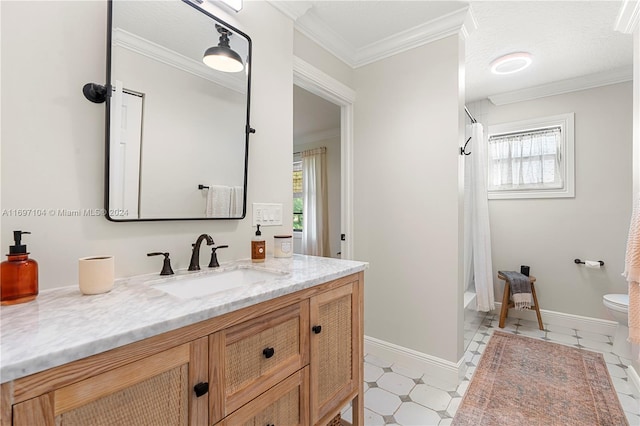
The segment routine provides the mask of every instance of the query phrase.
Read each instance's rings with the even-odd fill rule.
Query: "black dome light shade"
[[[244,70],[244,65],[239,54],[230,48],[229,42],[229,38],[232,34],[229,30],[217,24],[216,23],[216,28],[220,34],[219,42],[218,46],[211,47],[206,50],[203,57],[203,62],[208,66],[214,69],[225,72],[238,72]]]

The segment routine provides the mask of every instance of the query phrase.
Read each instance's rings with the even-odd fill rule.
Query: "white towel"
[[[206,213],[206,217],[221,218],[226,218],[230,217],[231,197],[231,187],[220,185],[209,185],[209,189],[207,194]]]
[[[640,246],[640,196],[638,196],[632,214],[627,244],[625,259],[625,268],[623,275],[627,280],[629,284],[629,309],[628,314],[629,336],[629,342],[640,344]]]
[[[244,186],[235,186],[231,188],[230,214],[230,217],[235,218],[240,218],[243,212],[244,196]]]

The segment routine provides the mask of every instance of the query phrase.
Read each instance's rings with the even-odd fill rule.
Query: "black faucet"
[[[203,240],[206,240],[207,245],[213,245],[214,242],[211,236],[207,234],[201,234],[196,241],[192,246],[192,254],[188,271],[195,271],[200,270],[199,259],[200,251],[200,247]]]
[[[147,256],[153,256],[162,255],[164,256],[164,260],[162,270],[160,274],[161,275],[171,275],[175,273],[172,269],[168,252],[153,252],[151,253],[147,253]]]
[[[212,249],[211,258],[208,267],[211,268],[220,267],[217,257],[216,249],[228,248],[228,245],[219,245],[221,246],[213,247]]]

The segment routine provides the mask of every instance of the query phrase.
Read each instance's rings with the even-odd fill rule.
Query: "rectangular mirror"
[[[141,1],[109,1],[109,23],[107,68],[107,87],[111,95],[107,97],[106,200],[107,219],[114,221],[132,221],[198,219],[240,219],[245,216],[248,149],[250,84],[251,40],[248,36],[187,0]],[[231,64],[233,69],[228,72],[212,68]],[[209,65],[202,61],[206,51]]]

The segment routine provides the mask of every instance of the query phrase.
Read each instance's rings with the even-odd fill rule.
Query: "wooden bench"
[[[514,303],[510,298],[511,292],[509,283],[505,276],[498,272],[498,278],[505,281],[504,291],[499,324],[499,328],[504,328],[506,319],[508,315],[508,310],[515,307]],[[540,330],[544,330],[537,298],[534,284],[537,279],[533,276],[529,276],[530,281],[533,304],[529,309],[535,310],[536,312],[539,328]]]

